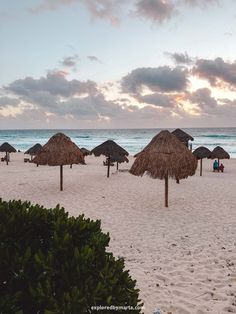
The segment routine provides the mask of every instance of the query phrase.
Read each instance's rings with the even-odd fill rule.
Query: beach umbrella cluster
[[[230,159],[230,156],[222,147],[218,146],[214,148],[212,152],[207,148],[203,146],[201,146],[196,149],[195,149],[193,153],[195,157],[199,160],[200,160],[200,176],[202,176],[202,159],[206,158],[211,159],[218,159],[218,165],[220,165],[220,159]]]
[[[37,164],[41,165],[56,166],[60,166],[60,190],[63,191],[63,165],[84,164],[84,157],[78,146],[68,137],[62,133],[57,133],[49,139],[49,140],[40,150],[36,156],[32,161]]]
[[[148,175],[152,178],[156,179],[157,178],[165,180],[165,206],[168,207],[168,178],[170,177],[176,180],[184,179],[195,174],[195,171],[197,167],[197,160],[195,156],[188,150],[186,146],[177,139],[175,135],[171,134],[168,130],[164,130],[154,137],[151,141],[146,147],[137,157],[135,161],[130,170],[130,173],[137,176],[142,176],[146,173]]]
[[[188,149],[188,140],[193,140],[192,136],[179,129],[177,129],[171,133],[165,130],[154,136],[150,142],[144,147],[142,151],[133,156],[136,158],[129,172],[133,175],[138,176],[142,176],[146,174],[154,179],[158,178],[165,181],[165,206],[168,207],[168,182],[169,178],[174,178],[178,184],[181,179],[194,175],[197,167],[197,161],[200,160],[200,176],[202,176],[202,160],[205,158],[212,159],[217,158],[219,163],[220,159],[229,159],[230,156],[222,147],[216,146],[212,152],[207,148],[202,146],[197,148],[193,153]],[[51,137],[44,146],[38,143],[28,149],[25,153],[31,155],[32,162],[38,165],[60,166],[60,190],[63,191],[63,165],[85,164],[84,157],[93,154],[96,156],[105,155],[107,163],[107,177],[109,177],[111,163],[117,162],[117,170],[119,163],[129,162],[127,157],[129,154],[125,149],[112,140],[107,140],[90,151],[85,148],[80,148],[67,136],[62,133],[57,133]],[[9,154],[17,150],[8,143],[3,143],[0,147],[0,152],[5,152],[7,165],[9,160]]]

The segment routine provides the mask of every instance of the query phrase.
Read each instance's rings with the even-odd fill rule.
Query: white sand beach
[[[160,313],[177,314],[201,314],[210,313],[215,314],[236,313],[236,159],[224,160],[225,173],[212,173],[212,160],[203,159],[203,176],[199,177],[199,168],[194,176],[182,181],[177,185],[174,180],[170,180],[169,193],[169,208],[164,208],[164,182],[160,180],[154,180],[146,176],[141,178],[133,176],[127,172],[134,160],[130,157],[130,163],[120,165],[121,171],[117,172],[116,167],[112,167],[110,179],[106,178],[106,169],[102,164],[104,157],[96,158],[92,156],[86,158],[87,165],[73,165],[72,169],[68,166],[64,166],[64,192],[59,192],[59,167],[38,166],[23,162],[24,157],[23,153],[11,154],[11,161],[7,167],[5,163],[0,162],[0,197],[5,200],[16,199],[26,200],[49,207],[53,207],[58,203],[75,216],[84,213],[86,217],[94,219],[101,219],[103,232],[110,232],[111,241],[109,249],[117,256],[124,256],[126,268],[130,270],[131,276],[137,280],[137,285],[140,290],[140,296],[144,302],[145,314],[153,313],[155,309],[159,309]]]

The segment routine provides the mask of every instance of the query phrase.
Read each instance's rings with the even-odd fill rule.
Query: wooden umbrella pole
[[[220,160],[218,157],[218,171],[219,173]]]
[[[8,164],[8,153],[6,151],[6,157],[5,155],[6,161],[7,166]]]
[[[117,163],[117,171],[118,169],[118,161]]]
[[[60,165],[60,191],[63,191],[63,165]]]
[[[168,207],[168,175],[166,175],[165,178],[165,207]]]
[[[109,177],[110,171],[110,156],[108,156],[107,162],[108,160],[107,171],[107,179]]]
[[[200,159],[200,176],[202,176],[202,159]]]

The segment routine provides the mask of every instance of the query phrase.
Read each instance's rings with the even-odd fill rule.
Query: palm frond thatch
[[[146,172],[150,177],[163,179],[166,177],[171,177],[175,179],[183,179],[195,174],[195,171],[197,167],[197,160],[193,154],[172,134],[169,131],[165,130],[156,135],[141,153],[139,153],[135,161],[130,170],[130,173],[134,175],[141,176]]]
[[[212,153],[211,152],[209,149],[203,146],[202,146],[198,147],[198,148],[194,150],[193,154],[199,161],[200,159],[200,176],[202,176],[203,169],[202,164],[202,159],[206,158],[210,158]]]
[[[125,149],[120,146],[115,142],[112,140],[108,140],[103,143],[92,149],[91,153],[92,153],[96,156],[105,155],[106,157],[110,157],[116,155],[121,155],[128,156],[129,154]]]
[[[84,148],[80,148],[81,152],[82,152],[83,156],[87,156],[92,154],[91,151],[83,147]]]
[[[24,154],[27,154],[32,156],[37,155],[42,148],[42,145],[38,143],[36,144],[27,150]]]
[[[129,160],[126,156],[122,155],[114,155],[110,157],[110,161],[113,162],[123,163],[124,162],[128,163],[129,161]]]
[[[82,153],[77,145],[71,141],[71,139],[62,133],[57,133],[49,139],[49,140],[41,149],[36,156],[32,161],[38,165],[60,166],[60,190],[63,191],[63,165],[80,164],[78,163],[84,164],[84,157]]]
[[[7,142],[3,143],[0,147],[0,152],[5,152],[6,154],[5,159],[7,166],[10,160],[10,153],[16,152],[16,149],[11,145]]]
[[[183,143],[190,141],[188,140],[194,141],[194,138],[190,135],[181,129],[177,128],[179,129],[174,129],[176,130],[172,131],[172,135],[173,133],[181,142],[185,142]]]
[[[117,164],[116,168],[117,170],[119,169],[119,165],[118,164],[126,162],[127,163],[129,162],[128,158],[124,155],[114,155],[110,157],[110,162],[113,162],[111,163],[116,162]]]
[[[214,148],[212,152],[210,157],[208,158],[215,159],[213,158],[224,159],[230,159],[230,156],[222,147],[218,146]]]
[[[212,153],[211,152],[209,149],[203,146],[199,146],[201,147],[196,148],[193,153],[193,154],[197,159],[210,158]]]
[[[16,150],[13,146],[6,142],[4,143],[0,146],[0,152],[5,152],[9,153],[16,152]]]
[[[41,149],[33,160],[34,163],[41,165],[57,166],[62,165],[68,165],[75,164],[84,163],[84,158],[82,153],[77,145],[71,141],[71,139],[62,133],[57,133],[49,139],[49,140]]]
[[[174,178],[179,184],[179,180],[195,174],[197,166],[197,160],[195,156],[190,152],[186,146],[177,139],[177,137],[165,129],[155,136],[142,152],[138,154],[135,161],[130,170],[130,173],[137,176],[143,176],[144,173],[147,173],[150,177],[155,178],[165,179],[165,206],[168,207],[168,177]]]

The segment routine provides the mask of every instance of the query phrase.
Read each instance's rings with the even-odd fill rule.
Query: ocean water
[[[86,147],[87,149],[91,149],[108,139],[112,139],[127,150],[131,154],[135,154],[144,148],[156,134],[160,132],[161,129],[114,129],[108,130],[96,129],[88,129],[68,130],[62,129],[64,130],[0,130],[0,145],[4,142],[8,142],[18,150],[25,151],[36,143],[45,144],[52,135],[58,132],[62,132],[68,136],[80,147]],[[232,158],[236,158],[236,128],[187,128],[183,129],[195,139],[192,143],[193,150],[199,146],[205,146],[211,150],[213,150],[215,146],[221,146],[229,153]],[[173,131],[173,128],[168,130]]]

